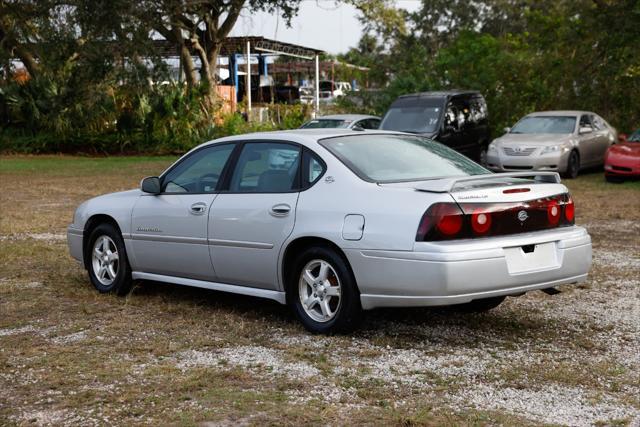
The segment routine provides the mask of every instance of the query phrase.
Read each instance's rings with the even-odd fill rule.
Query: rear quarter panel
[[[327,239],[344,249],[366,249],[411,250],[415,241],[416,232],[422,215],[431,204],[440,201],[453,201],[448,194],[438,194],[419,192],[411,188],[396,188],[382,187],[376,184],[363,181],[342,165],[328,163],[327,171],[320,181],[308,190],[301,193],[298,202],[294,229],[286,244],[300,237],[312,236]],[[363,215],[365,222],[363,235],[360,240],[343,240],[342,231],[345,217],[351,214]]]

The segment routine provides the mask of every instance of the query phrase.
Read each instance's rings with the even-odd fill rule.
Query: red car
[[[640,128],[630,136],[624,142],[616,144],[608,148],[605,157],[605,178],[609,181],[620,181],[625,178],[640,178]]]

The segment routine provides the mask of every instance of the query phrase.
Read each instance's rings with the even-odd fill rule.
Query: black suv
[[[408,132],[423,135],[442,143],[482,164],[486,162],[486,152],[490,139],[487,105],[482,95],[476,91],[440,91],[438,92],[427,92],[405,95],[401,96],[394,101],[382,119],[380,129]]]

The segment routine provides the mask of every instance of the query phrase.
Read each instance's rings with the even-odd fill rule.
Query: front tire
[[[97,290],[102,293],[114,292],[119,295],[125,295],[130,291],[132,284],[131,271],[126,254],[124,243],[119,231],[113,225],[105,223],[98,226],[91,232],[87,246],[86,244],[85,262],[89,275],[90,281]]]
[[[579,172],[580,166],[580,157],[577,151],[573,150],[570,154],[567,162],[567,166],[566,170],[564,174],[565,178],[573,179],[577,178]]]
[[[338,332],[347,332],[354,329],[360,323],[361,313],[360,296],[352,273],[346,261],[332,249],[325,247],[312,247],[303,251],[295,260],[293,271],[289,280],[288,291],[289,302],[294,312],[305,328],[312,333],[321,333],[326,334]]]

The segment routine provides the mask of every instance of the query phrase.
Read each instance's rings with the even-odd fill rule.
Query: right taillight
[[[571,196],[567,196],[568,200],[564,206],[564,214],[565,218],[569,223],[574,224],[575,218],[575,208],[573,200]]]
[[[416,236],[416,241],[437,241],[514,234],[565,226],[570,226],[574,224],[574,204],[568,193],[521,202],[499,203],[437,203],[431,206],[424,214],[420,222]]]

